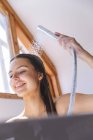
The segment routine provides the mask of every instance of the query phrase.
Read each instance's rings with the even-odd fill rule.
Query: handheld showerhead
[[[53,38],[54,39],[58,39],[60,37],[57,36],[51,31],[40,25],[38,25],[37,28],[37,30],[39,30],[46,34],[47,35]]]

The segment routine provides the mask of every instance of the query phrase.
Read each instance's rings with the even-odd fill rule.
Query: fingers
[[[79,57],[81,54],[81,52],[84,52],[84,50],[81,46],[76,40],[74,37],[69,36],[62,34],[58,32],[55,32],[55,35],[58,36],[58,41],[60,45],[61,46],[68,51],[72,53],[72,49],[76,49],[75,50]]]
[[[75,47],[76,42],[74,38],[66,35],[64,35],[58,32],[55,32],[55,35],[59,37],[59,40],[58,40],[61,46],[62,46],[66,49],[70,49]]]
[[[59,43],[64,46],[67,46],[65,45],[69,46],[67,44],[72,45],[72,44],[76,44],[76,42],[74,38],[60,33],[59,32],[55,32],[55,35],[59,37]]]
[[[64,37],[66,36],[58,32],[55,32],[55,35],[59,37],[62,36],[60,37]]]
[[[60,36],[61,34],[57,32],[55,32],[55,33],[56,36]]]

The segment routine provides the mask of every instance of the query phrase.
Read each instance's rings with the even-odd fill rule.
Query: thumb
[[[55,31],[55,35],[59,37],[61,34],[62,33],[56,32]]]

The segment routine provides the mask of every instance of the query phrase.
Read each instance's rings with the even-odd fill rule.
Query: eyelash
[[[11,79],[12,77],[12,75],[8,77]]]
[[[18,72],[18,74],[21,74],[27,71],[25,70],[21,70],[23,71]]]
[[[22,70],[22,71],[17,72],[18,75],[23,74],[25,71],[26,73],[26,70]],[[10,80],[13,76],[14,75],[10,75],[9,79],[10,77]]]

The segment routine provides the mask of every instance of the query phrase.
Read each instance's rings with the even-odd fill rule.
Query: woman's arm
[[[80,114],[82,114],[93,113],[93,94],[83,94],[77,93],[76,95],[75,102],[74,106],[73,115]],[[69,100],[70,94],[65,94],[63,95],[57,99],[56,103],[54,104],[56,104],[56,108],[58,115],[65,116],[67,115],[68,108],[69,104]]]
[[[70,52],[71,52],[71,49],[75,49],[76,52],[78,57],[85,61],[89,66],[93,68],[93,56],[84,49],[75,39],[75,38],[64,35],[59,33],[55,33],[58,37],[59,35],[59,40],[58,40],[60,45],[63,47],[65,48],[63,49],[65,49]]]

